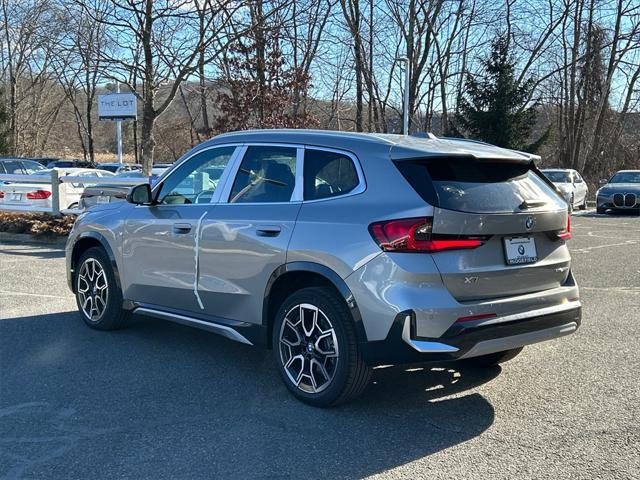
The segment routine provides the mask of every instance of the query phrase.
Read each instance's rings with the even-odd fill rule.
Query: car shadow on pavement
[[[468,391],[498,376],[500,369],[459,371],[453,366],[419,366],[376,368],[373,381],[362,397],[352,403],[331,409],[318,409],[304,405],[292,398],[278,377],[271,352],[238,344],[213,334],[139,316],[128,329],[115,332],[99,332],[86,328],[75,311],[45,315],[0,320],[0,436],[2,445],[0,477],[93,478],[100,472],[108,477],[149,478],[359,478],[398,467],[469,440],[481,434],[494,422],[494,408],[481,394]]]
[[[27,247],[18,249],[11,245],[10,246],[4,245],[0,245],[0,254],[15,256],[22,256],[31,257],[39,259],[46,259],[65,258],[65,253],[64,248],[43,246],[38,245],[31,248]]]

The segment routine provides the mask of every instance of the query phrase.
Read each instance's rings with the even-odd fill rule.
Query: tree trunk
[[[155,112],[153,106],[153,99],[149,101],[145,99],[143,110],[143,116],[141,132],[141,157],[143,174],[150,177],[153,165],[155,143],[153,130],[156,118]]]
[[[141,157],[143,174],[147,177],[151,175],[154,158],[154,153],[155,143],[153,130],[156,118],[156,111],[154,105],[155,90],[154,83],[155,79],[154,64],[154,53],[152,45],[153,10],[153,4],[152,0],[146,0],[144,26],[142,34],[142,40],[144,59],[143,109],[143,119],[141,133]]]

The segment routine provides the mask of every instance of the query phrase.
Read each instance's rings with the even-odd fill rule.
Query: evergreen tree
[[[0,154],[7,154],[9,150],[9,144],[8,137],[9,135],[7,123],[8,123],[8,113],[6,107],[4,86],[0,85],[0,149]]]
[[[531,131],[536,122],[536,104],[526,106],[534,85],[531,78],[518,85],[516,81],[515,72],[516,63],[509,54],[508,39],[504,36],[499,36],[494,39],[489,57],[482,61],[486,72],[481,76],[468,75],[466,81],[466,91],[458,101],[458,113],[456,117],[459,129],[469,136],[503,147],[533,152],[543,144],[548,135],[548,131],[539,139],[529,144]]]

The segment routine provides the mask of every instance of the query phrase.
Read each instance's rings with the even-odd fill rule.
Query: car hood
[[[636,183],[610,183],[612,184],[607,184],[601,187],[600,191],[613,192],[617,192],[630,193],[628,192],[636,193],[640,193],[640,184]]]

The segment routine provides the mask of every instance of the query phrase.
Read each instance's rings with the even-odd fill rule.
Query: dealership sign
[[[131,93],[111,93],[113,94],[98,95],[98,115],[100,120],[119,120],[136,119],[137,115],[137,103],[135,95]]]

